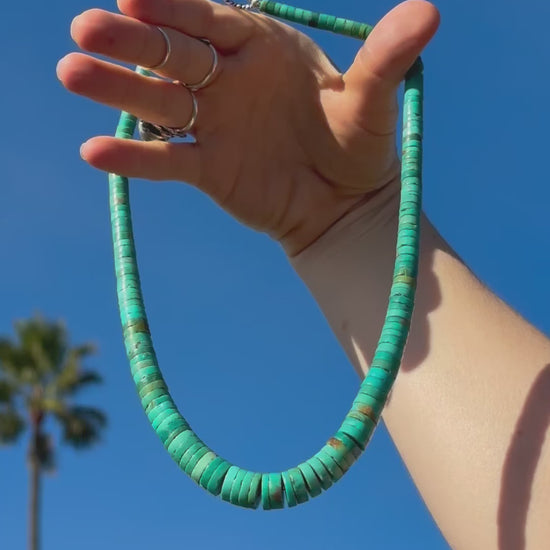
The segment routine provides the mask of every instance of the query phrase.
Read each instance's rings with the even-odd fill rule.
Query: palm
[[[258,32],[235,57],[228,61],[218,84],[223,93],[223,109],[219,110],[217,124],[208,132],[199,133],[198,138],[204,142],[204,164],[202,170],[202,186],[227,210],[248,225],[268,233],[280,241],[315,211],[337,218],[367,192],[384,185],[396,177],[398,169],[393,130],[382,132],[358,125],[354,102],[349,100],[342,76],[317,46],[304,35],[278,22],[268,20],[258,23]],[[389,112],[387,126],[395,128],[394,112]],[[321,225],[329,225],[334,219],[322,219]]]
[[[96,443],[106,422],[106,416],[98,409],[75,404],[74,399],[78,391],[89,385],[100,383],[102,378],[94,371],[83,368],[82,361],[93,352],[92,346],[69,347],[66,331],[62,324],[51,324],[37,317],[28,321],[15,323],[16,341],[0,338],[0,444],[12,443],[18,439],[27,425],[31,431],[28,459],[31,476],[30,529],[30,548],[34,550],[38,547],[38,520],[37,515],[41,472],[52,470],[55,464],[55,451],[52,436],[46,430],[46,421],[50,417],[58,422],[64,442],[78,448],[84,448]]]

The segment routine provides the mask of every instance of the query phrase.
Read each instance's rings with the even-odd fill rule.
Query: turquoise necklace
[[[406,75],[403,120],[401,195],[394,275],[384,324],[372,363],[351,407],[334,436],[310,459],[284,472],[260,473],[245,470],[230,463],[210,449],[193,431],[174,403],[159,368],[150,333],[141,291],[131,220],[128,178],[110,173],[110,206],[118,301],[126,352],[142,406],[151,424],[171,457],[195,482],[212,494],[238,506],[256,509],[260,503],[265,510],[294,506],[320,494],[343,476],[362,453],[371,437],[398,372],[408,333],[413,309],[418,264],[421,197],[423,69],[419,58]],[[371,26],[341,18],[300,9],[267,0],[255,0],[249,5],[230,4],[238,8],[253,9],[293,22],[364,40],[372,30]],[[123,111],[116,132],[118,138],[132,139],[137,118]]]

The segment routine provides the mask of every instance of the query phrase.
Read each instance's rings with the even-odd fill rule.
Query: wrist
[[[399,205],[400,183],[396,181],[382,189],[375,197],[354,209],[336,223],[319,238],[303,251],[290,259],[291,264],[308,288],[319,305],[332,329],[354,366],[361,376],[366,372],[382,326],[392,280]]]

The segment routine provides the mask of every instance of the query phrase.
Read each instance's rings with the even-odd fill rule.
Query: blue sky
[[[106,377],[105,387],[84,393],[81,400],[105,408],[111,420],[103,444],[91,453],[61,449],[58,474],[45,480],[43,507],[43,550],[179,548],[274,549],[317,548],[442,550],[448,548],[419,497],[384,428],[380,426],[367,452],[345,478],[326,494],[296,509],[266,513],[236,509],[209,496],[185,477],[170,460],[140,411],[124,354],[116,308],[105,176],[84,164],[77,155],[80,144],[93,135],[113,133],[118,113],[66,93],[55,77],[56,60],[74,48],[68,35],[71,18],[90,7],[115,8],[114,0],[11,3],[4,7],[1,159],[3,170],[0,213],[3,265],[0,277],[0,333],[11,333],[12,320],[40,311],[52,319],[65,318],[75,343],[93,340],[101,351],[89,363]],[[221,454],[244,467],[267,471],[287,468],[312,454],[334,430],[350,404],[359,382],[316,306],[278,247],[267,238],[240,226],[194,189],[175,183],[159,184],[137,181],[132,186],[137,241],[146,302],[160,362],[179,407],[201,436]],[[550,333],[548,271],[550,187],[543,169],[548,157],[548,25],[550,4],[487,0],[480,2],[435,2],[442,12],[442,27],[425,54],[426,94],[425,209],[436,226],[481,280],[544,332]],[[24,442],[20,446],[0,450],[0,548],[10,550],[25,548],[27,489]],[[395,4],[386,0],[368,3],[351,0],[301,0],[299,5],[373,23]],[[313,33],[341,68],[350,63],[358,46],[355,41]]]

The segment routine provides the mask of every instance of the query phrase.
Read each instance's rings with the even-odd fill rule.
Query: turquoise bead
[[[212,475],[208,483],[206,488],[211,494],[216,496],[220,494],[224,479],[227,472],[232,465],[225,460],[223,463],[219,465],[217,469]]]
[[[268,488],[270,505],[271,509],[280,509],[284,508],[284,497],[283,482],[282,477],[280,473],[269,473],[268,476]]]
[[[180,433],[171,441],[167,447],[166,447],[170,455],[178,464],[180,468],[184,468],[184,457],[186,453],[196,446],[194,450],[198,450],[199,447],[204,445],[191,429]],[[189,459],[192,455],[188,455]]]
[[[344,474],[343,470],[323,448],[315,455],[323,464],[329,473],[333,482],[336,482],[342,478]]]
[[[255,473],[247,470],[240,486],[238,500],[238,504],[243,507],[249,507],[249,494],[251,486],[251,483],[254,477]]]
[[[224,475],[231,465],[222,458],[218,456],[210,463],[204,471],[199,480],[199,484],[206,489],[212,494],[216,496],[220,493]]]
[[[329,472],[322,462],[317,456],[312,456],[307,462],[313,468],[319,479],[324,490],[328,490],[333,484],[332,478]]]
[[[245,506],[249,508],[256,509],[259,504],[261,496],[260,492],[261,486],[262,475],[258,473],[253,473],[251,479],[249,483],[249,488]]]
[[[190,475],[197,464],[202,457],[208,453],[212,451],[205,445],[201,446],[203,447],[198,448],[194,455],[190,457],[186,465],[185,466],[184,470],[186,474]]]
[[[315,471],[309,463],[306,462],[299,465],[298,464],[298,468],[301,472],[306,483],[306,486],[311,497],[315,497],[321,494],[322,490],[321,483],[315,472]]]
[[[201,477],[204,472],[213,461],[217,458],[215,453],[210,450],[200,458],[195,466],[191,472],[191,478],[197,483],[199,483]]]
[[[239,505],[239,500],[240,490],[242,483],[247,471],[240,468],[237,474],[234,479],[230,493],[230,502],[235,505]]]
[[[288,471],[282,473],[283,484],[285,495],[285,497],[288,507],[294,507],[298,504],[296,495],[292,484],[290,478]]]
[[[269,474],[265,473],[262,474],[261,487],[261,498],[262,508],[265,510],[271,510],[271,502],[269,496]]]
[[[293,487],[297,502],[300,503],[306,503],[309,499],[309,495],[306,484],[301,471],[296,467],[288,470],[289,477]]]
[[[238,466],[232,465],[229,469],[226,474],[222,485],[221,494],[221,498],[225,501],[230,502],[230,496],[233,484],[238,473],[241,469]]]

